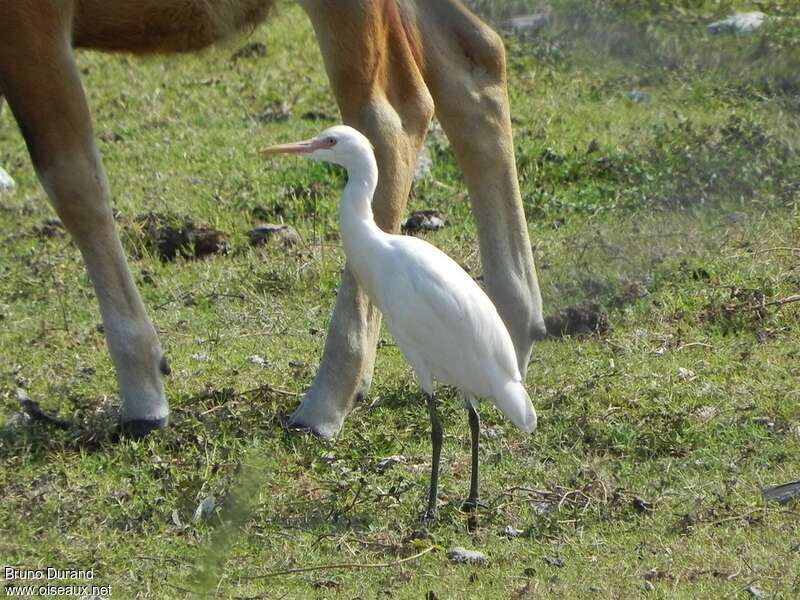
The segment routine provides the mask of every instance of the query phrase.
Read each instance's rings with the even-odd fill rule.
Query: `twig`
[[[680,351],[692,348],[701,348],[712,349],[715,347],[712,345],[707,343],[697,342],[687,343],[682,345],[677,348],[677,351]]]
[[[292,392],[292,391],[276,387],[269,384],[262,384],[264,385],[242,391],[235,394],[241,397],[245,397],[253,393],[268,392],[274,392],[282,395],[291,396],[299,396],[303,394],[299,392]]]
[[[192,566],[191,563],[186,562],[175,559],[171,557],[156,557],[144,555],[140,555],[135,557],[142,560],[146,560],[154,562],[167,562],[175,565],[184,566]]]
[[[214,406],[200,413],[200,416],[204,416],[211,413],[216,411],[230,406],[234,406],[241,403],[233,399],[222,404]]]
[[[233,294],[217,292],[209,292],[198,297],[209,300],[219,298],[227,298],[244,300],[244,294]],[[192,290],[185,292],[179,296],[164,302],[158,305],[156,305],[155,310],[160,310],[171,304],[180,301],[185,301],[188,299],[193,297]]]
[[[457,191],[457,188],[443,183],[439,181],[434,179],[432,182],[435,186],[442,188],[448,191],[453,192]]]
[[[796,294],[784,298],[767,302],[756,304],[742,304],[738,305],[734,304],[728,305],[725,307],[730,310],[762,310],[767,307],[774,306],[780,308],[783,306],[791,303],[800,302],[800,294]]]
[[[192,590],[172,583],[165,580],[164,584],[172,588],[194,596],[200,595],[201,596],[212,596],[219,597],[219,591],[215,592],[204,592],[196,590]],[[228,596],[233,600],[261,600],[270,598],[269,593],[265,593],[254,596]],[[278,600],[284,600],[288,595],[288,593],[279,597]]]
[[[352,500],[342,513],[345,514],[351,511],[355,506],[360,496],[362,491],[364,488],[366,483],[365,479],[362,478],[359,483],[360,484],[356,491],[356,492]]]
[[[191,590],[181,586],[172,583],[168,581],[165,581],[164,584],[172,588],[182,592],[194,595],[198,595],[196,594],[207,596],[211,596],[212,594],[208,592],[199,592],[195,590]]]
[[[766,303],[765,306],[782,306],[790,303],[799,302],[800,300],[800,294],[796,294],[788,297]]]
[[[420,552],[411,556],[391,562],[383,563],[345,563],[304,567],[275,571],[257,575],[245,576],[239,578],[245,580],[254,580],[268,578],[276,576],[316,571],[325,570],[356,569],[381,568],[388,568],[417,559],[434,550],[436,546],[430,546]]]
[[[211,597],[209,596],[219,597],[219,589],[215,592],[204,592],[196,590],[192,590],[172,583],[168,581],[164,581],[165,585],[172,588],[194,596],[198,596],[196,595]],[[233,600],[262,600],[271,597],[267,594],[261,594],[254,596],[228,596]],[[280,600],[286,598],[286,594],[279,599]]]
[[[758,508],[747,511],[743,513],[730,516],[711,521],[702,521],[697,523],[694,527],[705,526],[717,526],[729,522],[748,519],[753,515],[764,511],[762,508]]]
[[[735,254],[725,257],[728,258],[739,258],[761,254],[775,252],[800,253],[800,248],[784,246],[779,246],[777,247],[773,247],[760,249],[749,252]]]

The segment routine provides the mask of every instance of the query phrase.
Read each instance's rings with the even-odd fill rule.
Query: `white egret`
[[[426,397],[432,428],[432,467],[427,515],[432,518],[436,511],[442,432],[434,397],[434,380],[458,389],[468,411],[472,445],[472,466],[470,490],[465,507],[472,510],[479,505],[478,457],[480,420],[476,407],[477,398],[489,397],[503,414],[524,431],[533,432],[537,425],[537,417],[520,375],[512,340],[493,303],[472,278],[451,258],[432,245],[418,238],[385,233],[375,224],[371,206],[379,175],[372,146],[365,136],[349,126],[335,126],[306,141],[275,146],[261,150],[265,154],[297,154],[310,159],[338,164],[347,170],[348,180],[341,199],[340,233],[349,267],[359,284],[385,317],[389,329],[409,362]]]

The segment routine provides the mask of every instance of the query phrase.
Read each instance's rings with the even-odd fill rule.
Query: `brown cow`
[[[506,84],[504,47],[499,36],[455,0],[300,0],[313,25],[343,120],[366,134],[375,146],[381,177],[374,203],[376,221],[387,230],[396,231],[407,201],[416,159],[434,110],[450,140],[464,173],[477,223],[486,286],[513,338],[520,368],[524,374],[534,340],[544,333],[540,295],[516,176]],[[90,115],[73,54],[74,47],[141,53],[197,51],[266,19],[271,0],[0,0],[0,87],[22,131],[39,178],[59,216],[78,244],[97,294],[110,352],[117,372],[122,398],[122,429],[138,436],[167,424],[168,408],[161,379],[170,370],[130,273],[112,217],[108,184],[94,138]],[[292,421],[328,438],[337,433],[355,398],[366,395],[371,381],[380,317],[358,288],[346,269],[319,372]]]

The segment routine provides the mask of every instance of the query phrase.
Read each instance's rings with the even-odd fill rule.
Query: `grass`
[[[773,598],[796,598],[800,585],[798,506],[766,503],[761,489],[800,477],[799,303],[771,304],[800,290],[798,213],[797,32],[785,3],[759,2],[762,11],[790,17],[750,37],[707,36],[703,24],[745,4],[600,1],[576,17],[575,2],[555,2],[552,26],[530,41],[508,38],[510,87],[523,195],[547,313],[591,299],[605,307],[611,326],[608,332],[538,343],[527,381],[540,417],[540,431],[530,438],[515,430],[490,406],[483,406],[482,492],[490,505],[473,532],[458,507],[466,493],[469,465],[467,418],[452,398],[442,408],[445,436],[441,518],[428,539],[414,540],[428,480],[429,423],[406,362],[385,333],[368,402],[358,405],[335,443],[289,434],[281,427],[315,374],[344,261],[339,243],[325,238],[336,229],[340,172],[291,159],[264,163],[254,152],[262,145],[307,136],[335,120],[303,119],[309,110],[336,115],[310,27],[295,5],[283,4],[274,22],[244,40],[194,56],[146,59],[78,53],[133,270],[173,366],[167,386],[174,422],[166,432],[141,441],[117,440],[110,434],[116,386],[92,292],[75,247],[64,235],[44,236],[41,223],[54,216],[32,171],[23,143],[5,116],[0,161],[18,180],[18,192],[0,199],[0,486],[0,559],[24,567],[95,568],[95,582],[113,586],[113,598],[184,598],[190,588],[226,598],[522,598],[530,597],[697,598],[746,597],[751,585]],[[433,178],[416,184],[408,209],[438,208],[449,225],[428,239],[480,275],[475,229],[453,155],[443,138],[432,139]],[[222,229],[229,237],[230,253],[205,260],[161,261],[141,239],[135,216],[148,212],[169,213]],[[246,232],[263,218],[290,222],[306,241],[294,250],[249,247]],[[81,423],[65,431],[14,424],[17,386],[45,407]],[[452,565],[444,554],[455,544],[486,553],[484,566]],[[265,42],[266,58],[230,60],[240,44]],[[217,504],[210,517],[193,522],[194,509],[209,495]],[[338,564],[344,568],[267,575],[275,572]],[[483,6],[498,21],[512,4]],[[289,119],[268,121],[283,103],[288,101]],[[634,89],[647,93],[650,102],[635,103],[626,94]],[[512,540],[498,534],[509,524],[523,532]],[[404,460],[385,469],[380,461],[395,454]]]

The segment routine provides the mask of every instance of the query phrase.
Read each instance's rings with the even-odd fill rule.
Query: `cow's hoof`
[[[145,436],[152,432],[165,428],[168,423],[168,417],[164,417],[157,419],[138,419],[120,422],[120,431],[121,435],[137,439]]]

